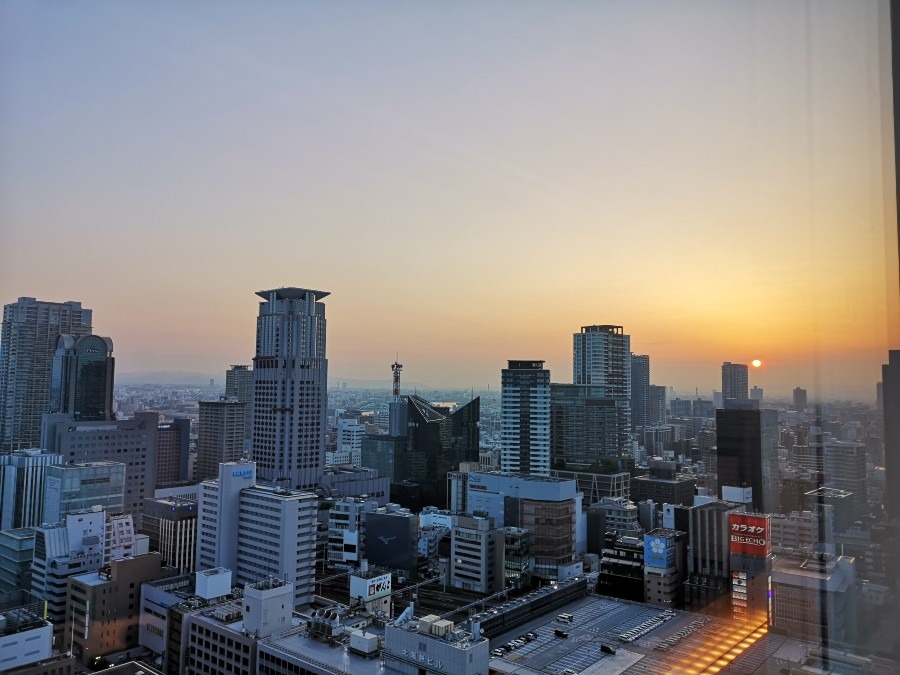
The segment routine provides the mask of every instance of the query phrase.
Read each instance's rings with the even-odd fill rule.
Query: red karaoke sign
[[[731,554],[751,555],[761,557],[765,557],[771,554],[771,544],[769,536],[769,516],[734,513],[729,515],[729,545]]]

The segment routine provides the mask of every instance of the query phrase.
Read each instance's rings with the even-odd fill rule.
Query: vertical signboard
[[[771,543],[769,535],[770,529],[768,516],[764,515],[733,513],[729,515],[729,543],[730,553],[765,558],[771,554]]]
[[[644,563],[645,567],[649,567],[663,569],[668,569],[675,566],[675,552],[674,541],[669,537],[662,537],[651,534],[644,535]]]

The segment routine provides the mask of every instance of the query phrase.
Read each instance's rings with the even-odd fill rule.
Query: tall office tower
[[[125,513],[132,515],[139,527],[144,499],[153,495],[156,484],[156,464],[154,456],[157,446],[157,436],[159,432],[159,414],[155,412],[137,412],[133,419],[104,422],[85,422],[75,421],[65,414],[44,414],[43,447],[62,455],[66,463],[80,463],[101,461],[120,462],[126,464],[125,485]]]
[[[156,484],[161,485],[181,481],[190,480],[189,465],[191,420],[187,418],[176,418],[170,422],[163,422],[158,425],[156,456]]]
[[[281,482],[290,487],[312,487],[318,483],[324,465],[327,393],[326,326],[325,306],[321,301],[330,293],[302,288],[281,288],[257,292],[265,300],[260,303],[257,324],[256,353],[253,364],[254,391],[252,445],[253,458],[257,463],[260,479]]]
[[[501,387],[501,459],[500,468],[503,473],[525,473],[543,476],[550,476],[550,372],[543,367],[544,361],[509,360],[507,368],[502,370]]]
[[[666,392],[666,387],[658,385],[650,385],[649,390],[649,406],[647,416],[647,426],[656,426],[665,424],[667,420],[666,407],[667,409]]]
[[[245,420],[245,438],[249,444],[251,437],[252,430],[253,374],[250,365],[232,365],[226,374],[225,396],[239,401],[247,406],[247,412]]]
[[[560,384],[550,384],[551,446],[550,452],[552,468],[558,470],[585,471],[600,471],[604,459],[611,459],[620,457],[620,435],[619,423],[622,417],[620,407],[626,403],[621,399],[607,397],[603,386]]]
[[[849,498],[842,500],[849,503],[848,509],[853,512],[849,519],[855,520],[868,514],[868,477],[866,444],[859,442],[829,440],[825,442],[824,452],[825,482],[826,487],[838,489],[850,493]]]
[[[102,507],[106,512],[115,514],[124,512],[125,498],[125,481],[126,467],[124,463],[101,461],[48,467],[46,472],[44,493],[42,523],[52,523],[61,522],[68,514],[88,510],[96,506]]]
[[[807,407],[807,390],[799,387],[796,387],[793,391],[793,405],[795,410],[800,411],[805,411]]]
[[[631,416],[632,430],[649,424],[648,419],[650,404],[650,356],[631,354]]]
[[[43,522],[42,513],[46,471],[51,466],[63,464],[65,460],[61,454],[39,449],[29,449],[6,454],[0,454],[0,530],[39,526]]]
[[[247,406],[235,399],[221,399],[217,401],[200,401],[199,406],[199,424],[197,444],[197,459],[194,480],[201,481],[217,477],[220,463],[238,461],[244,456],[245,442],[244,437]]]
[[[50,412],[66,414],[79,421],[106,421],[114,419],[113,406],[114,369],[113,344],[110,338],[93,335],[78,337],[71,335],[59,335],[51,372]]]
[[[0,452],[40,446],[41,436],[41,416],[50,409],[51,371],[58,338],[62,333],[79,337],[91,334],[92,311],[82,307],[80,302],[55,303],[39,301],[29,297],[20,297],[18,301],[4,306],[3,321],[0,331]]]
[[[412,395],[408,397],[406,416],[409,422],[407,437],[407,463],[394,457],[394,482],[411,481],[419,484],[423,495],[427,495],[429,504],[445,508],[447,504],[447,473],[458,470],[461,462],[478,462],[479,441],[480,397],[476,397],[451,413],[447,408],[437,408],[418,396]]]
[[[889,363],[882,366],[882,389],[886,485],[895,486],[900,480],[900,350],[889,350]],[[884,497],[888,515],[893,519],[900,519],[900,490],[892,489],[885,491]]]
[[[780,482],[778,460],[778,434],[777,411],[755,409],[757,403],[747,401],[740,407],[734,407],[717,410],[716,420],[717,438],[717,464],[719,497],[723,496],[723,487],[752,489],[752,509],[759,513],[777,513],[779,509],[779,498]]]
[[[744,364],[734,364],[730,362],[724,362],[722,366],[722,391],[723,401],[730,399],[734,399],[740,401],[748,400],[749,396],[748,391],[748,367]]]
[[[268,575],[293,584],[294,609],[314,601],[318,499],[314,493],[269,486],[258,485],[240,490],[239,510],[236,582],[244,584],[254,583]]]
[[[625,452],[630,449],[631,415],[631,363],[630,336],[625,334],[621,326],[607,325],[582,326],[580,333],[573,334],[573,384],[604,386],[608,397],[626,400],[627,405],[621,407],[622,417],[620,421],[620,451]]]
[[[749,396],[750,400],[762,402],[764,398],[764,390],[759,387],[755,386],[750,389]]]
[[[198,507],[201,511],[197,534],[196,569],[200,571],[221,567],[234,571],[237,569],[237,559],[239,506],[240,490],[256,485],[256,463],[251,461],[226,462],[219,466],[218,479],[203,481],[198,487]]]

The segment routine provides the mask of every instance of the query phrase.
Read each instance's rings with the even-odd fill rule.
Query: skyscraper
[[[59,336],[52,366],[51,381],[50,412],[67,414],[77,421],[108,421],[114,418],[113,410],[114,364],[115,360],[112,355],[113,345],[111,338],[92,335],[78,337],[66,334]]]
[[[256,355],[253,361],[253,380],[254,384],[252,450],[261,480],[280,481],[287,487],[311,487],[317,485],[324,465],[327,391],[326,326],[324,303],[320,302],[329,292],[298,288],[279,288],[256,293],[265,300],[260,303],[257,322]]]
[[[631,380],[632,372],[631,363],[630,336],[625,334],[622,326],[608,325],[583,326],[580,333],[573,334],[573,384],[604,386],[608,397],[625,400],[625,404],[619,407],[621,417],[619,424],[620,432],[619,449],[622,453],[629,449],[631,426]]]
[[[648,418],[650,403],[650,357],[646,355],[631,354],[631,414],[632,430],[648,425]]]
[[[723,401],[730,399],[741,401],[748,401],[748,369],[747,365],[728,362],[724,362],[722,366],[722,393]]]
[[[59,303],[38,301],[30,297],[20,297],[18,301],[4,306],[2,330],[0,334],[0,452],[40,446],[41,436],[41,416],[50,409],[50,393],[51,371],[58,338],[62,333],[78,337],[91,334],[92,311],[82,307],[80,302]]]
[[[550,371],[543,368],[544,361],[509,360],[507,368],[502,370],[501,389],[501,451],[500,468],[503,473],[526,473],[544,476],[550,475]]]
[[[807,391],[797,386],[793,391],[793,405],[795,410],[801,411],[805,411],[807,406]]]
[[[621,435],[618,425],[621,417],[620,406],[627,404],[623,400],[607,397],[604,386],[560,384],[553,383],[551,387],[551,459],[553,468],[559,470],[586,471],[600,471],[603,460],[619,457]]]
[[[112,421],[103,423],[75,421],[63,414],[48,414],[44,416],[42,447],[62,455],[66,463],[82,463],[102,461],[126,463],[125,484],[125,512],[133,516],[136,523],[139,527],[144,498],[153,496],[156,481],[156,465],[157,439],[159,431],[159,413],[146,412],[136,412],[133,419]]]
[[[249,365],[232,365],[226,373],[225,398],[232,398],[247,406],[247,412],[245,418],[245,439],[249,442],[251,437],[252,423],[253,383],[253,374]]]
[[[436,408],[420,397],[412,395],[407,398],[408,403],[407,418],[408,460],[399,468],[395,460],[394,481],[407,480],[421,484],[423,494],[428,496],[429,502],[443,508],[447,506],[447,473],[458,470],[461,462],[478,461],[479,439],[480,397],[475,398],[451,412],[445,408]]]
[[[163,422],[158,425],[156,456],[156,481],[157,485],[192,479],[189,473],[189,463],[191,420],[187,418],[176,418],[170,422]]]
[[[752,488],[752,508],[758,513],[777,513],[779,508],[779,494],[780,484],[778,460],[778,433],[777,412],[773,410],[759,410],[757,401],[747,401],[739,407],[728,407],[716,411],[718,491],[721,498],[723,487]]]
[[[882,390],[886,484],[893,487],[900,478],[900,350],[889,350],[889,363],[882,366]],[[894,489],[885,490],[885,504],[889,516],[893,519],[900,519],[900,490]]]
[[[667,419],[666,408],[666,387],[661,385],[650,385],[649,390],[649,403],[647,415],[647,426],[654,426],[666,424]]]

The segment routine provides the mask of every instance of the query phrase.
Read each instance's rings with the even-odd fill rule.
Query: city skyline
[[[387,379],[388,365],[399,351],[411,380],[446,387],[499,387],[501,369],[508,359],[544,359],[555,383],[570,381],[570,334],[584,324],[621,324],[632,337],[632,351],[652,357],[652,382],[706,395],[719,386],[719,364],[764,361],[749,377],[770,396],[787,396],[798,385],[815,397],[872,398],[887,351],[900,345],[890,114],[879,3],[834,1],[812,4],[651,2],[638,9],[611,3],[583,5],[456,3],[450,7],[397,4],[396,9],[299,5],[263,12],[206,6],[6,5],[0,8],[4,97],[0,274],[5,304],[25,295],[48,301],[79,300],[96,311],[94,332],[116,341],[117,373],[170,370],[216,374],[253,357],[254,289],[300,284],[329,289],[329,358],[332,378]]]

